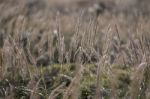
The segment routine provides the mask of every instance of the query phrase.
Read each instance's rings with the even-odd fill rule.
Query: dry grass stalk
[[[82,78],[84,70],[84,69],[83,65],[79,65],[78,67],[80,68],[77,68],[77,72],[75,76],[72,80],[71,83],[66,90],[64,94],[62,99],[78,99],[79,94],[80,82]]]
[[[2,77],[1,78],[2,74],[3,68],[3,63],[1,62],[3,62],[2,49],[0,47],[0,80]]]
[[[103,97],[102,98],[101,88],[102,90],[101,79],[102,75],[105,70],[106,66],[105,68],[105,62],[107,61],[107,57],[105,54],[100,60],[99,58],[99,62],[95,65],[97,65],[96,78],[96,90],[95,99],[102,99]]]
[[[63,86],[64,88],[65,84],[66,83],[62,83],[62,84],[58,86],[58,87],[53,90],[52,91],[49,96],[48,99],[56,99],[57,96],[61,93],[62,93],[63,90],[61,90]]]
[[[101,90],[100,91],[101,87],[100,79],[101,75],[101,65],[99,63],[97,71],[97,74],[96,81],[97,79],[96,84],[96,92],[95,99],[102,99]]]
[[[149,85],[150,75],[149,77],[150,73],[149,75],[150,68],[148,64],[145,59],[146,58],[144,54],[143,59],[144,57],[144,61],[142,61],[142,62],[136,69],[136,71],[133,76],[131,88],[131,98],[134,99],[146,99],[146,91]]]
[[[32,90],[30,97],[30,99],[40,99],[39,91],[38,90],[40,81],[42,80],[40,78],[37,82],[33,79],[29,82],[31,83],[27,86],[33,87],[29,90]]]

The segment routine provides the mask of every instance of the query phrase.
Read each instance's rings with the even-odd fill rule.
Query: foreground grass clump
[[[34,67],[30,67],[30,75],[34,75],[31,77],[28,76],[25,78],[22,77],[21,74],[17,74],[17,76],[12,79],[8,76],[7,76],[2,80],[0,82],[0,96],[3,97],[13,97],[16,99],[26,99],[30,97],[46,99],[48,98],[50,94],[52,94],[54,90],[56,90],[54,95],[56,95],[56,99],[62,99],[62,96],[65,90],[70,84],[76,73],[75,66],[77,65],[71,64],[56,64],[46,67],[40,67],[38,68]],[[112,91],[116,90],[118,97],[122,97],[126,95],[128,90],[128,86],[130,85],[130,72],[129,70],[125,70],[118,68],[114,67],[116,68],[112,68],[113,74],[113,78],[109,75],[105,73],[102,75],[101,80],[102,84],[102,88],[101,93],[102,91],[102,96],[106,99],[110,99]],[[92,64],[88,64],[84,66],[85,68],[81,82],[80,87],[80,99],[87,99],[87,98],[91,99],[95,96],[95,92],[96,84],[95,86],[96,78],[96,66]]]

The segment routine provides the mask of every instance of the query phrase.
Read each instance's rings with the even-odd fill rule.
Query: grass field
[[[94,1],[86,0],[48,0],[1,0],[0,3],[0,99],[150,99],[150,22],[149,18],[150,9],[148,5],[150,0],[128,0],[124,1],[116,0],[92,0]]]

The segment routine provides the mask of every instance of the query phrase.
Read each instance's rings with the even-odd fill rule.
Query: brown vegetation
[[[13,2],[10,0],[0,0],[0,14],[1,12],[0,21],[0,98],[15,99],[60,99],[115,99],[150,99],[150,66],[149,68],[150,60],[150,35],[149,31],[150,27],[149,14],[149,9],[147,5],[150,0],[143,0],[143,2],[139,0],[127,1],[122,3],[117,0],[92,0],[94,1],[84,0],[64,0],[60,1],[56,0],[14,0]],[[145,6],[145,9],[142,7]]]

